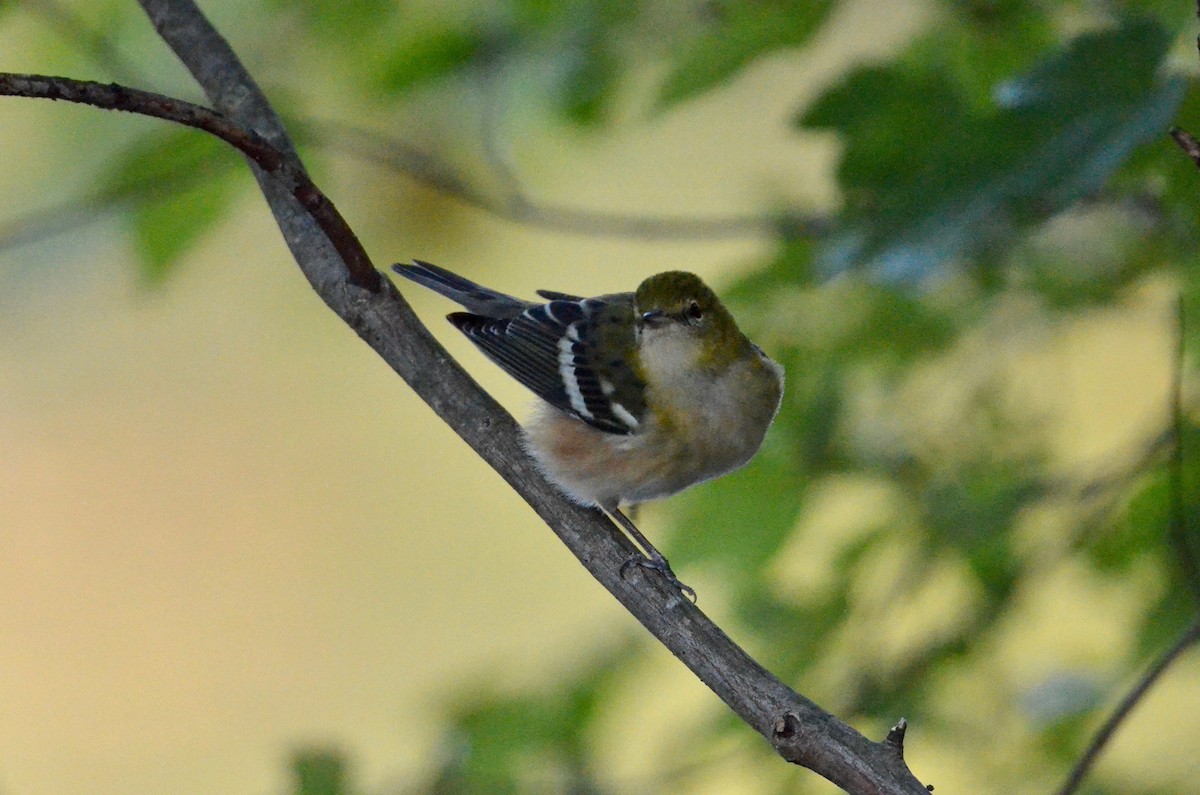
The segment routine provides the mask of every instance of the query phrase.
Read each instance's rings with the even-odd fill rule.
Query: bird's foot
[[[658,572],[673,586],[695,603],[697,599],[695,590],[678,579],[665,558],[660,554],[647,557],[636,553],[623,563],[619,571],[620,576],[624,579],[627,572],[630,568],[635,566]]]

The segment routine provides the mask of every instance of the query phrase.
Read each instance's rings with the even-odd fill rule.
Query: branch
[[[424,328],[391,282],[381,279],[335,209],[307,177],[281,122],[231,49],[190,0],[140,0],[159,33],[197,79],[219,112],[125,88],[10,74],[7,85],[25,95],[85,102],[99,106],[158,115],[217,135],[246,154],[290,249],[318,295],[349,325],[489,464],[528,502],[600,583],[744,720],[769,740],[782,758],[809,768],[852,793],[918,795],[926,791],[907,769],[902,754],[903,724],[896,727],[885,741],[876,744],[785,685],[755,662],[706,616],[661,579],[640,571],[628,582],[618,572],[634,550],[628,539],[599,512],[575,505],[546,481],[524,451],[518,426],[502,408],[474,382]]]
[[[345,124],[314,121],[292,122],[292,127],[329,150],[341,150],[363,161],[383,165],[468,206],[510,222],[551,231],[601,237],[620,237],[650,241],[675,240],[723,240],[772,235],[787,240],[816,237],[828,233],[832,223],[828,216],[784,211],[773,215],[658,216],[641,213],[621,213],[542,203],[528,196],[496,139],[504,124],[497,99],[497,66],[487,73],[481,135],[486,160],[503,186],[504,196],[492,196],[462,174],[426,152],[389,137]],[[124,82],[131,82],[137,71],[122,55],[111,37],[87,24],[79,15],[55,0],[25,0],[24,4],[40,15],[70,43],[83,43],[85,51],[92,61]],[[76,214],[76,203],[49,212],[46,217]],[[6,227],[21,229],[21,221],[6,223]],[[27,239],[35,235],[22,233],[10,236]],[[0,234],[0,247],[6,243]]]
[[[1085,752],[1077,762],[1063,786],[1057,791],[1057,795],[1072,795],[1079,787],[1101,752],[1124,720],[1133,710],[1142,698],[1154,685],[1161,676],[1188,647],[1200,640],[1200,620],[1196,620],[1177,640],[1149,669],[1125,697],[1097,732]]]
[[[1185,509],[1184,478],[1184,448],[1183,376],[1185,351],[1186,309],[1182,294],[1176,298],[1175,323],[1174,375],[1170,396],[1171,438],[1170,485],[1170,515],[1168,535],[1184,580],[1191,590],[1194,598],[1200,599],[1200,562],[1189,533],[1190,525],[1194,520]],[[1178,128],[1174,128],[1169,132],[1185,153],[1200,167],[1200,143],[1189,133]]]
[[[353,231],[333,205],[316,187],[295,159],[289,159],[252,130],[241,127],[208,108],[165,96],[117,85],[34,75],[0,74],[0,94],[65,101],[156,117],[210,133],[239,150],[263,170],[290,187],[292,195],[318,224],[341,256],[353,282],[372,291],[379,291],[382,280]]]
[[[505,160],[489,152],[488,160],[505,186],[504,196],[496,197],[488,194],[468,179],[426,152],[379,134],[344,124],[303,121],[303,130],[327,149],[340,150],[365,162],[372,162],[405,174],[424,185],[476,209],[515,223],[556,232],[603,237],[619,237],[649,241],[672,240],[719,240],[771,235],[787,239],[813,238],[828,233],[833,222],[825,216],[782,212],[777,215],[737,215],[700,217],[668,216],[600,211],[538,202],[526,195]]]

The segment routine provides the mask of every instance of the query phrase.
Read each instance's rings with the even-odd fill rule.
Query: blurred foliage
[[[107,173],[101,177],[102,194],[128,202],[130,209],[129,218],[140,259],[142,278],[153,283],[164,278],[187,250],[222,217],[236,194],[237,184],[227,178],[241,164],[237,155],[215,137],[189,129],[167,127],[158,135],[139,139],[108,165]]]
[[[310,748],[296,752],[293,757],[292,770],[295,786],[293,791],[295,795],[351,795],[352,789],[348,786],[347,763],[341,752],[335,749]]]
[[[742,2],[738,0],[707,3],[704,12],[710,20],[701,33],[681,47],[660,92],[660,102],[665,106],[685,100],[717,87],[734,76],[751,61],[775,50],[801,45],[818,29],[834,5],[830,0],[780,0],[776,2]]]
[[[676,570],[721,583],[723,593],[700,592],[731,617],[730,631],[788,683],[877,737],[904,714],[929,748],[947,742],[976,753],[977,775],[1001,793],[1062,779],[1114,693],[1194,619],[1200,587],[1200,427],[1183,417],[1184,468],[1172,473],[1164,426],[1147,429],[1142,446],[1099,472],[1075,472],[1056,461],[1046,424],[1006,393],[997,314],[1022,307],[1022,325],[1064,330],[1087,313],[1120,309],[1139,286],[1170,284],[1196,307],[1200,174],[1164,136],[1170,124],[1200,125],[1200,91],[1170,58],[1173,46],[1187,50],[1194,73],[1194,5],[1167,1],[939,0],[931,24],[896,55],[850,70],[793,115],[797,137],[836,136],[841,207],[829,209],[828,234],[808,240],[782,236],[773,252],[727,294],[750,335],[788,368],[783,408],[764,450],[745,470],[684,494],[668,504],[678,529],[669,548]],[[810,44],[837,14],[839,2],[821,1],[518,0],[439,5],[336,0],[267,0],[269,12],[299,25],[323,45],[361,54],[347,83],[388,109],[509,75],[538,75],[530,90],[564,122],[601,135],[630,83],[655,79],[647,113],[666,113],[720,90],[760,59]],[[532,693],[466,686],[448,709],[443,750],[421,792],[437,793],[678,791],[733,759],[769,792],[804,792],[811,779],[786,767],[719,706],[678,730],[680,754],[662,760],[657,780],[615,781],[601,762],[604,726],[641,717],[618,704],[655,648],[643,637],[609,650]],[[161,278],[229,205],[228,180],[198,178],[237,162],[198,134],[182,131],[135,145],[108,171],[108,191],[134,202],[133,222],[148,277]],[[1119,587],[1138,615],[1129,641],[1100,666],[1054,670],[1032,684],[1005,669],[996,655],[1047,575],[1079,570],[1095,585]],[[344,792],[340,762],[320,756],[298,765],[299,792]],[[811,532],[829,492],[840,489],[860,509],[836,531]],[[1108,781],[1096,772],[1090,792],[1186,792],[1186,781]],[[992,756],[998,725],[1025,751],[1017,768]],[[183,188],[161,195],[134,190],[156,177]],[[1052,510],[1068,519],[1035,533],[1038,513]],[[970,713],[959,703],[967,690],[989,696]],[[1200,343],[1200,321],[1187,326],[1188,350]]]

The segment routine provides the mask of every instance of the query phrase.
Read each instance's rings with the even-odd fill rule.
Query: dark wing
[[[548,301],[563,300],[567,301],[580,302],[586,300],[582,297],[550,290],[536,290],[537,294]]]
[[[607,433],[628,434],[636,430],[645,413],[644,384],[630,363],[636,342],[629,316],[634,312],[632,295],[624,294],[577,301],[557,300],[527,309],[515,318],[489,318],[468,313],[453,313],[448,319],[504,370],[548,403]]]

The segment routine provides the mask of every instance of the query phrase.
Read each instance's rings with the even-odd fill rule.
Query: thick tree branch
[[[129,104],[132,93],[124,89],[25,76],[8,76],[31,95],[65,99],[77,89],[103,107],[146,110],[221,136],[246,154],[288,244],[316,293],[395,369],[400,376],[532,506],[599,582],[745,721],[767,738],[784,759],[808,767],[851,793],[917,795],[927,790],[909,773],[902,756],[903,724],[877,744],[787,687],[759,665],[693,605],[655,575],[638,570],[629,582],[619,576],[620,567],[635,550],[622,533],[598,512],[574,505],[542,477],[523,450],[518,426],[506,412],[470,378],[425,329],[389,280],[373,285],[344,260],[347,241],[336,228],[341,218],[306,176],[281,123],[230,47],[189,0],[140,0],[156,29],[200,83],[219,113],[145,96],[142,109]],[[364,253],[359,265],[370,267]]]

